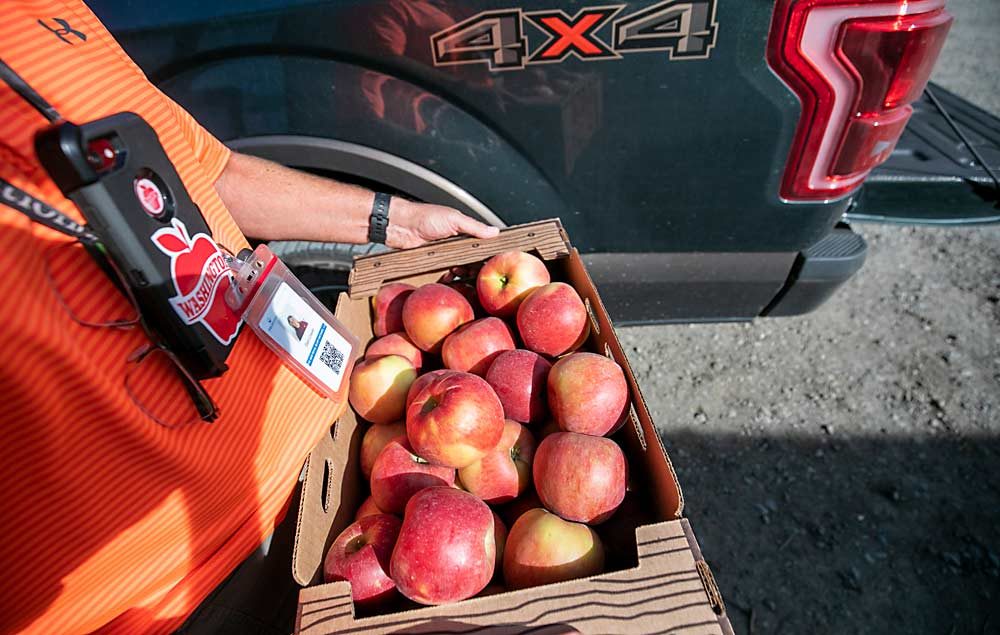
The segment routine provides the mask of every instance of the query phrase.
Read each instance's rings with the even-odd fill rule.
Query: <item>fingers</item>
[[[492,238],[498,235],[499,229],[493,226],[487,225],[461,213],[456,213],[455,226],[458,231],[481,239]]]

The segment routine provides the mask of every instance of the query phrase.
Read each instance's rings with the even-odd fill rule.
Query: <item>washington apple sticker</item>
[[[154,244],[170,258],[170,272],[177,294],[169,300],[175,311],[185,324],[201,323],[221,344],[229,344],[236,335],[240,322],[238,317],[225,302],[225,294],[230,285],[229,268],[216,244],[207,234],[199,233],[189,237],[185,224],[177,218],[172,218],[170,226],[157,231],[150,237]]]

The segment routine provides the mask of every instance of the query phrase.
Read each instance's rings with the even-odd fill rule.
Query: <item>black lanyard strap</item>
[[[51,123],[55,123],[62,120],[62,118],[55,108],[50,104],[7,64],[0,58],[0,79],[6,83],[20,96],[40,113],[44,117]]]
[[[0,202],[23,214],[32,220],[76,239],[85,244],[95,244],[99,242],[99,238],[84,226],[78,223],[60,211],[5,180],[0,177]]]

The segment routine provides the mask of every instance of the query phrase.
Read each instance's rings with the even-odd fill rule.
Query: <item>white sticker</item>
[[[296,360],[310,371],[318,381],[326,385],[334,392],[338,391],[346,370],[345,366],[351,351],[351,346],[336,330],[331,327],[286,283],[281,283],[261,317],[259,327]]]

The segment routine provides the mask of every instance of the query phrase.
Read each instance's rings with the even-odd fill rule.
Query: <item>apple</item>
[[[568,520],[598,525],[611,516],[622,502],[626,491],[627,467],[623,452],[615,442],[606,438],[570,432],[558,432],[545,437],[536,450],[533,468],[533,478],[538,496],[546,508]]]
[[[413,400],[422,389],[435,378],[454,371],[447,369],[437,369],[439,370],[430,371],[420,375],[415,380],[408,391],[406,399],[406,408],[408,409]]]
[[[375,504],[374,499],[369,495],[359,507],[355,515],[354,520],[357,521],[365,517],[385,513]]]
[[[445,338],[458,327],[474,319],[473,309],[469,303],[458,291],[444,284],[432,283],[418,288],[409,295],[403,307],[402,317],[405,330],[411,341],[424,352],[439,353]]]
[[[424,364],[422,351],[411,342],[404,332],[394,332],[378,338],[371,342],[365,354],[365,359],[372,359],[381,356],[393,354],[401,356],[409,360],[415,369],[419,370]]]
[[[599,436],[604,436],[619,428],[627,416],[629,397],[629,390],[623,371],[618,364],[606,356],[585,352],[577,352],[562,358],[553,365],[547,380],[547,392],[549,407],[561,430]]]
[[[494,317],[487,317],[465,324],[446,337],[441,348],[442,360],[446,368],[475,374],[481,376],[485,375],[495,358],[504,351],[512,351],[515,347],[513,336],[509,327],[501,319]]]
[[[513,500],[527,489],[531,482],[531,469],[535,446],[534,438],[527,428],[509,418],[504,424],[504,429],[500,440],[494,449],[483,457],[458,471],[458,478],[465,489],[490,504],[501,504]]]
[[[534,489],[530,489],[512,501],[502,506],[500,510],[501,516],[508,526],[513,525],[520,516],[531,509],[544,507]]]
[[[394,595],[396,585],[388,574],[391,556],[401,528],[401,520],[385,513],[365,517],[348,526],[333,542],[324,561],[324,578],[326,582],[345,580],[350,582],[352,598],[358,607],[372,608],[383,604]]]
[[[381,337],[396,332],[404,331],[402,315],[403,307],[408,297],[416,289],[412,285],[401,283],[389,283],[381,287],[371,301],[374,318],[373,323],[373,332],[376,337]]]
[[[424,458],[415,453],[404,435],[389,441],[378,456],[373,466],[370,482],[373,501],[380,509],[387,513],[397,514],[403,512],[408,500],[420,490],[435,486],[455,486],[455,469],[431,464]]]
[[[407,408],[406,417],[407,435],[416,453],[437,465],[455,468],[462,468],[478,460],[495,448],[503,433],[504,423],[502,406],[493,390],[485,380],[469,373],[453,371],[434,378],[423,387]]]
[[[536,508],[526,512],[512,525],[506,542],[503,563],[504,580],[509,589],[519,589],[601,574],[604,570],[605,554],[603,545],[596,532],[585,524],[568,521],[544,509]]]
[[[477,277],[477,294],[481,304],[487,313],[499,317],[509,317],[514,315],[525,298],[534,290],[549,283],[551,279],[545,264],[537,257],[521,251],[509,251],[492,257],[483,265]]]
[[[409,389],[416,377],[416,370],[406,358],[398,355],[388,355],[370,359],[364,359],[355,365],[349,386],[349,402],[359,416],[373,423],[387,423],[401,419],[404,415],[406,396]]]
[[[433,605],[459,601],[473,596],[485,588],[493,576],[496,556],[495,519],[488,506],[473,495],[458,489],[443,487],[431,487],[416,493],[406,505],[402,526],[390,561],[390,574],[400,592],[408,598],[421,604]]]
[[[538,288],[523,301],[518,310],[516,321],[519,332],[526,347],[535,352],[555,357],[577,348],[583,344],[589,333],[589,323],[585,306],[576,291],[568,284],[556,282]]]
[[[545,417],[547,411],[546,400],[546,382],[552,363],[533,351],[519,349],[503,352],[496,356],[485,375],[485,379],[494,389],[501,402],[506,417],[522,423],[534,423]]]
[[[405,423],[401,421],[387,424],[378,424],[370,426],[363,436],[360,451],[360,468],[366,479],[370,479],[372,467],[376,459],[384,447],[391,439],[405,434]]]

